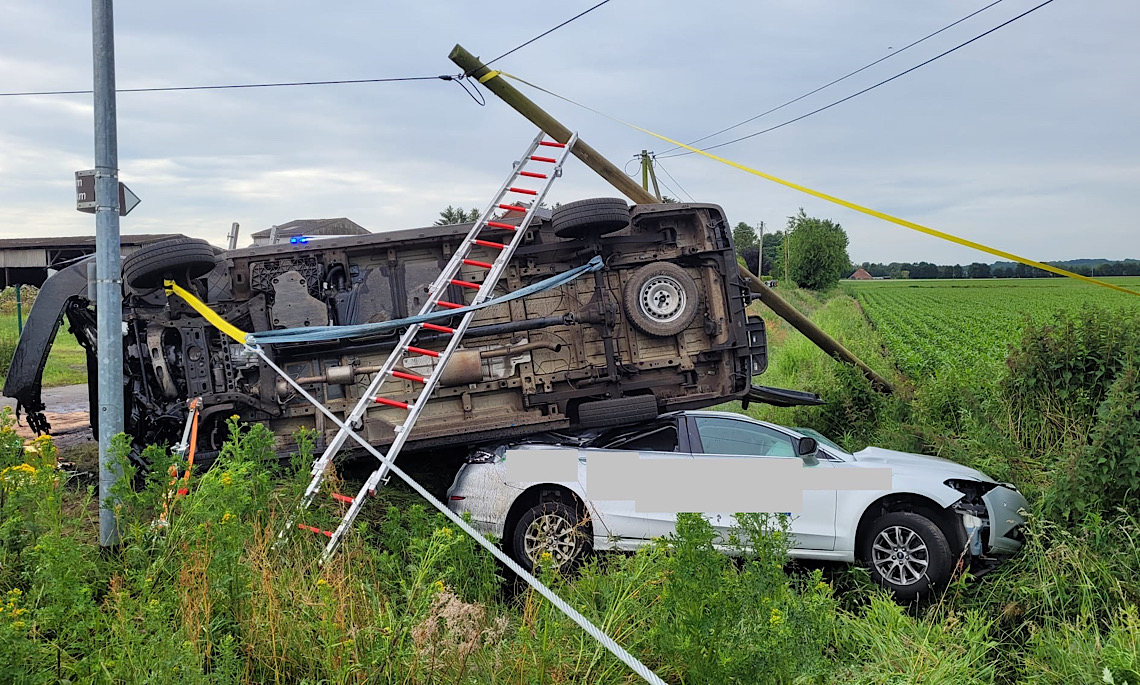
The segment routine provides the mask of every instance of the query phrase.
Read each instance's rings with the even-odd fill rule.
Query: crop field
[[[1030,321],[1040,323],[1060,313],[1077,311],[1089,305],[1112,309],[1133,307],[1140,311],[1140,299],[1073,279],[1052,278],[1044,279],[942,280],[908,280],[861,282],[845,282],[843,288],[860,303],[867,317],[883,337],[899,369],[912,379],[938,374],[946,370],[984,372],[1001,364],[1011,345],[1017,341],[1025,324]],[[1140,277],[1106,278],[1112,283],[1140,291]]]

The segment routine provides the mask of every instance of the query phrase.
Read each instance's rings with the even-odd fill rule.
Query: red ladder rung
[[[462,309],[465,305],[450,302],[441,300],[436,302],[436,304],[442,307],[450,309]]]
[[[546,179],[548,175],[544,174],[535,172],[524,171],[520,171],[518,175],[522,176],[540,179]]]
[[[408,409],[409,405],[406,403],[398,401],[380,397],[375,397],[374,400],[376,403],[399,408]]]
[[[524,213],[527,211],[527,207],[519,205],[497,204],[498,208],[504,209],[510,211],[515,211]]]
[[[501,222],[493,221],[488,221],[486,225],[490,227],[511,230],[513,231],[518,229],[517,226]]]
[[[481,261],[470,259],[464,259],[463,263],[467,265],[489,269],[493,268],[493,264]]]
[[[343,503],[352,504],[354,500],[352,497],[339,493],[334,492],[330,494],[332,498]]]
[[[549,147],[560,148],[564,148],[567,144],[553,141],[540,141],[540,145]]]
[[[454,330],[456,329],[445,326],[428,323],[424,323],[420,325],[426,329],[435,331],[440,332],[452,334],[456,331]]]
[[[451,279],[450,283],[457,286],[478,290],[482,285],[457,279]]]
[[[501,250],[507,247],[505,244],[501,243],[477,239],[472,242],[477,245],[485,247],[493,248]]]
[[[333,534],[332,531],[321,530],[321,529],[303,524],[298,523],[297,525],[299,529],[306,530],[317,534],[321,534],[327,537],[331,538]]]
[[[508,190],[512,192],[530,195],[537,195],[537,191],[529,189],[513,187],[510,187]]]
[[[439,357],[439,353],[435,351],[417,347],[413,346],[408,346],[407,351],[412,353],[417,354],[438,358]]]
[[[397,371],[392,371],[391,374],[393,377],[422,383],[426,383],[426,378],[413,374]]]
[[[541,156],[530,156],[529,159],[533,161],[551,163],[555,163],[558,161],[554,158],[547,157]]]

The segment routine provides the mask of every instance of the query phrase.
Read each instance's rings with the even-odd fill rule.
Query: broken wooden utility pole
[[[739,266],[740,277],[765,305],[832,357],[858,367],[876,388],[884,392],[893,391],[889,383],[853,354],[778,295],[746,267]],[[496,74],[481,84],[558,142],[568,142],[572,132],[523,94],[500,75]],[[580,138],[571,150],[575,156],[636,204],[656,204],[660,201]],[[479,80],[493,71],[460,45],[456,45],[448,57],[462,69],[465,76]]]

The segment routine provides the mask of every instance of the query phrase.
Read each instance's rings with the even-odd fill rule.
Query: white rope
[[[414,479],[390,461],[373,446],[346,425],[272,361],[259,346],[247,345],[247,349],[253,351],[296,390],[327,417],[449,519],[532,587],[647,682],[653,685],[667,685],[662,679],[614,640],[494,545],[425,489]]]

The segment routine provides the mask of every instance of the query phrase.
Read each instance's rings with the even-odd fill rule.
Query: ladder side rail
[[[415,400],[408,408],[408,414],[403,422],[395,428],[395,437],[379,467],[369,476],[337,527],[333,532],[322,556],[322,562],[331,557],[350,528],[364,503],[365,496],[374,489],[386,478],[391,466],[399,455],[419,416],[429,401],[437,386],[447,362],[461,343],[464,334],[477,313],[469,310],[461,319],[430,375],[425,378],[423,387]],[[524,238],[528,226],[538,208],[540,202],[554,182],[561,174],[563,164],[568,157],[576,140],[576,133],[571,138],[529,208],[507,247],[500,253],[474,299],[475,304],[491,296],[498,280],[508,264],[514,251]],[[391,358],[398,357],[395,350]]]
[[[456,276],[470,246],[485,226],[500,201],[516,178],[523,165],[538,148],[545,135],[541,130],[514,166],[511,172],[453,255],[444,269],[429,288],[429,295],[419,313],[423,314],[431,312],[452,280]],[[345,425],[354,425],[366,412],[367,407],[402,358],[400,351],[410,346],[421,329],[421,324],[412,324],[406,331],[380,370],[373,378],[366,390],[345,420]],[[314,463],[311,469],[314,480],[306,490],[302,500],[302,507],[307,507],[319,490],[325,469],[337,453],[342,449],[347,437],[341,428],[330,442],[321,456]],[[531,207],[537,206],[537,200]]]
[[[462,342],[462,338],[477,312],[470,311],[465,314],[438,360],[414,403],[409,408],[409,414],[401,425],[396,427],[396,437],[386,453],[389,455],[398,454],[407,438],[407,436],[430,396],[435,390],[447,361]],[[499,278],[507,266],[514,251],[524,238],[525,230],[538,207],[539,202],[561,172],[562,165],[569,155],[577,136],[574,133],[566,145],[558,162],[527,213],[507,248],[502,251],[476,295],[473,303],[478,303],[490,297]],[[387,464],[382,467],[386,474]]]

